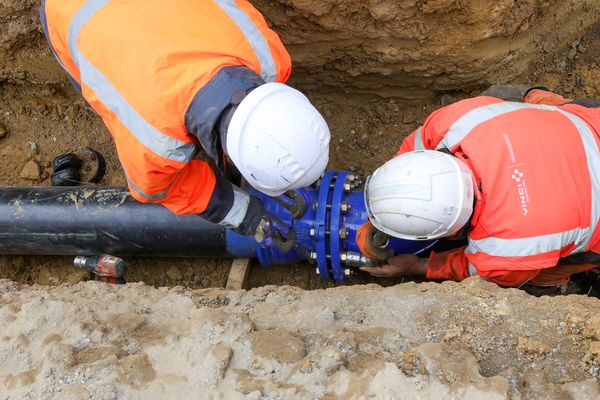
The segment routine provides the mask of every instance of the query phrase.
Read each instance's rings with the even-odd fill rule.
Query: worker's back
[[[86,100],[102,118],[113,137],[133,195],[140,201],[159,201],[177,213],[199,213],[205,209],[215,184],[215,178],[209,167],[192,159],[197,150],[196,144],[203,139],[203,133],[215,124],[224,108],[229,105],[234,90],[253,88],[265,82],[286,82],[291,70],[291,59],[276,33],[269,29],[262,15],[247,1],[143,0],[45,0],[41,6],[42,22],[52,48],[61,63],[81,90]]]
[[[598,218],[600,214],[600,159],[596,127],[600,129],[599,112],[574,105],[557,107],[519,103],[511,103],[488,97],[479,97],[452,104],[433,113],[424,124],[420,133],[402,146],[404,151],[419,147],[437,149],[447,148],[460,157],[471,167],[481,189],[481,199],[477,202],[471,223],[467,256],[480,272],[496,270],[531,270],[555,266],[560,258],[590,249],[596,250]]]
[[[240,8],[229,1],[158,0],[118,1],[46,0],[46,13],[49,36],[61,60],[75,79],[79,81],[78,64],[84,83],[99,79],[107,79],[130,104],[149,122],[166,128],[170,136],[178,137],[185,112],[196,92],[224,66],[245,65],[260,74],[265,81],[285,81],[290,71],[290,60],[277,35],[268,28],[262,16],[245,1],[236,2]],[[245,34],[257,34],[263,34],[265,48],[255,52]],[[88,94],[84,84],[83,92],[86,97],[94,97]],[[258,59],[264,54],[268,61]]]

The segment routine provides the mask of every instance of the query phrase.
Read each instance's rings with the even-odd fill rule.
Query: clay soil
[[[72,257],[0,256],[0,336],[0,398],[334,398],[599,398],[600,317],[597,300],[579,296],[537,299],[517,290],[505,290],[474,280],[442,284],[376,280],[364,275],[352,276],[345,287],[321,280],[308,263],[264,269],[254,262],[249,279],[250,291],[229,292],[211,288],[225,287],[230,260],[206,259],[129,259],[128,286],[109,286],[72,267]],[[478,94],[489,85],[499,83],[542,84],[570,97],[600,97],[600,5],[595,1],[501,1],[493,3],[473,0],[459,2],[442,0],[360,1],[261,0],[256,2],[288,46],[296,64],[291,84],[304,91],[328,120],[332,133],[330,169],[354,167],[365,176],[395,153],[400,143],[448,96],[458,99]],[[109,166],[101,185],[126,185],[110,135],[69,84],[45,45],[35,10],[39,3],[34,0],[0,0],[0,185],[49,185],[50,162],[56,155],[89,145],[103,153]]]

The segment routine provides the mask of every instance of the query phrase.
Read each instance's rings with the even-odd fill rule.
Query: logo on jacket
[[[521,178],[525,175],[517,169],[514,169],[514,171],[512,175],[512,179],[514,179],[518,184],[521,180]]]
[[[524,177],[524,173],[518,169],[514,168],[511,178],[515,181],[516,185],[517,193],[519,198],[520,204],[523,214],[527,216],[528,212],[529,199],[527,191],[526,184]]]

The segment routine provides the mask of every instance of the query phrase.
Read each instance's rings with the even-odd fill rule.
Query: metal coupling
[[[370,259],[359,253],[353,252],[347,252],[341,254],[341,258],[344,263],[348,266],[355,267],[370,266],[374,266],[378,264],[377,260]],[[345,260],[342,258],[345,254]]]

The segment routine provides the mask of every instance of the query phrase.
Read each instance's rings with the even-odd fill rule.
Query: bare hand
[[[360,270],[367,272],[375,277],[382,278],[389,278],[410,275],[425,275],[429,259],[415,256],[411,254],[403,254],[388,258],[387,264],[381,266],[371,267],[361,267]]]

